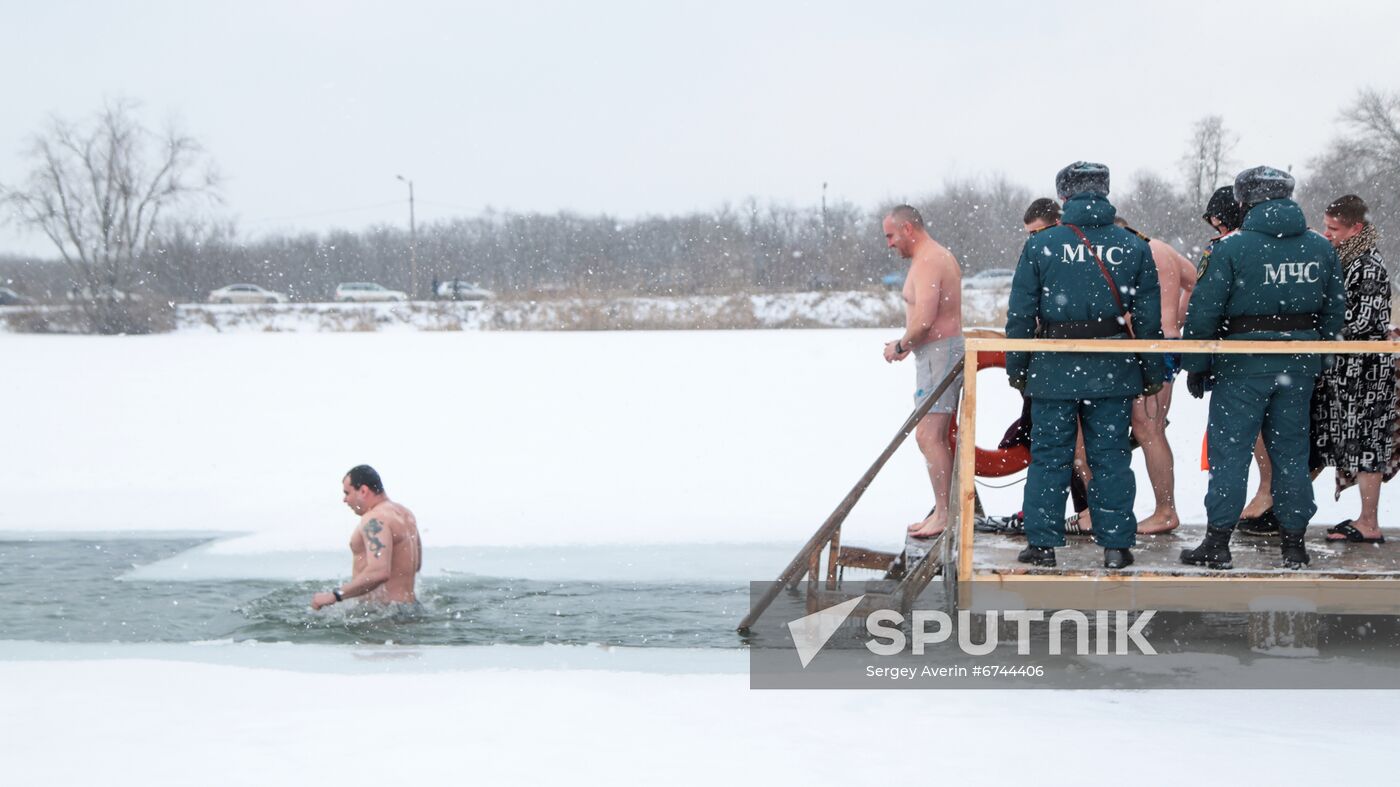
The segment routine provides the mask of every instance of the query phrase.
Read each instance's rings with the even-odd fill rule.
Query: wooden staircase
[[[951,506],[949,524],[942,534],[930,539],[907,539],[905,549],[899,554],[841,544],[841,527],[852,509],[891,457],[944,392],[960,378],[965,360],[960,358],[948,374],[925,400],[907,418],[896,435],[866,472],[767,590],[754,604],[737,629],[747,633],[784,589],[793,589],[806,577],[806,607],[810,613],[861,595],[866,597],[853,614],[859,617],[869,609],[896,608],[908,613],[914,601],[936,576],[943,576],[946,584],[953,579],[945,566],[955,566],[957,534],[961,531],[958,520],[960,506]],[[863,583],[862,592],[842,589],[846,567],[885,572],[882,581]],[[959,471],[955,462],[951,489],[959,489]]]

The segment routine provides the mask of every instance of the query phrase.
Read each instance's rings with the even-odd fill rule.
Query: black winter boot
[[[1289,533],[1285,531],[1281,533],[1281,540],[1282,546],[1281,551],[1284,567],[1290,569],[1299,569],[1305,566],[1311,561],[1305,546],[1303,532]]]
[[[1133,556],[1130,550],[1126,548],[1104,548],[1104,567],[1110,569],[1122,569],[1133,564],[1134,560]]]
[[[1039,566],[1052,567],[1056,565],[1056,561],[1054,548],[1048,547],[1028,546],[1018,554],[1018,562],[1027,563]]]
[[[1180,557],[1181,562],[1185,564],[1203,566],[1217,570],[1227,570],[1232,568],[1232,557],[1228,546],[1233,532],[1227,529],[1208,528],[1205,538],[1201,545],[1196,548],[1182,551]]]

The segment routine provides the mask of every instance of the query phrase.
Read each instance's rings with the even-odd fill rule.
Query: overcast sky
[[[115,96],[137,99],[152,126],[173,118],[206,145],[226,177],[224,209],[247,234],[407,222],[405,175],[415,181],[419,222],[495,209],[607,213],[623,217],[711,208],[749,198],[815,205],[828,181],[830,198],[868,205],[930,193],[948,178],[998,172],[1048,195],[1056,169],[1077,158],[1104,161],[1121,184],[1140,169],[1174,175],[1194,120],[1216,112],[1241,136],[1240,165],[1304,166],[1337,130],[1336,115],[1362,85],[1400,90],[1400,4],[1291,2],[1047,3],[607,2],[109,2],[3,2],[0,58],[6,77],[4,112],[0,114],[0,183],[22,179],[26,141],[52,114],[79,118]],[[42,239],[0,226],[0,251],[49,253]]]

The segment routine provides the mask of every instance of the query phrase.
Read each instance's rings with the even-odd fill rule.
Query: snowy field
[[[1340,784],[1383,781],[1389,766],[1355,742],[1360,733],[1384,740],[1396,730],[1394,693],[1262,692],[758,692],[748,690],[741,653],[708,671],[665,674],[636,670],[503,668],[411,669],[382,653],[314,649],[314,669],[266,669],[152,655],[69,661],[0,662],[0,684],[24,690],[7,692],[0,733],[7,785],[287,785],[464,784],[511,785],[660,783],[682,785],[866,784],[873,780],[986,784],[1085,785],[1129,781],[1133,784]]]
[[[415,509],[426,540],[425,571],[504,572],[519,576],[769,579],[830,512],[894,433],[912,405],[912,370],[879,357],[891,331],[218,333],[190,331],[146,338],[0,335],[7,370],[0,531],[98,538],[119,532],[226,532],[230,537],[137,572],[168,579],[218,576],[296,579],[342,576],[353,516],[340,502],[340,476],[365,461],[381,470],[391,495]],[[1032,767],[1036,783],[1091,783],[1132,766],[1134,783],[1179,782],[1183,768],[1208,780],[1361,780],[1381,773],[1351,736],[1395,732],[1400,702],[1393,694],[1243,693],[750,692],[743,651],[369,648],[217,643],[156,646],[0,642],[0,752],[5,784],[369,784],[384,781],[617,784],[655,777],[676,784],[853,783],[874,773],[910,779],[939,762],[937,775],[981,783],[1021,779],[1014,767]],[[905,525],[926,511],[932,494],[913,444],[904,447],[857,507],[845,531],[844,543],[894,549]],[[1181,392],[1168,433],[1178,457],[1178,492],[1183,519],[1202,522],[1205,475],[1197,469],[1205,409]],[[1020,409],[1015,394],[990,370],[979,378],[979,444],[993,444]],[[1355,490],[1334,504],[1329,475],[1317,483],[1320,523],[1352,515]],[[694,565],[658,565],[646,559],[648,545],[697,544]],[[504,567],[479,560],[485,549],[536,546],[538,557]],[[993,513],[1019,509],[1020,485],[982,491]],[[1144,747],[1168,747],[1171,769],[1136,771]],[[1139,458],[1138,513],[1152,509]],[[1382,497],[1383,521],[1396,510],[1388,487]],[[1094,756],[1067,761],[1066,752],[1087,747]]]
[[[366,461],[381,470],[391,495],[415,509],[430,546],[692,543],[801,542],[816,528],[886,444],[912,407],[912,368],[883,362],[879,353],[889,330],[626,332],[413,332],[332,334],[181,334],[120,338],[0,335],[0,350],[12,375],[5,389],[7,445],[24,448],[0,453],[0,474],[16,492],[0,510],[0,531],[222,531],[248,534],[222,543],[217,553],[338,551],[354,518],[340,503],[340,477],[349,466]],[[927,510],[931,499],[921,459],[910,440],[873,485],[850,519],[846,541],[877,546],[898,545],[902,526]],[[1205,474],[1197,468],[1206,407],[1182,392],[1173,404],[1169,437],[1177,456],[1179,506],[1186,522],[1202,522]],[[993,445],[1019,411],[1019,400],[996,369],[979,376],[979,445]],[[1319,523],[1343,517],[1356,505],[1354,489],[1333,504],[1330,475],[1318,480]],[[1020,485],[982,489],[989,510],[1019,509]],[[1137,512],[1151,512],[1151,495],[1140,483]]]

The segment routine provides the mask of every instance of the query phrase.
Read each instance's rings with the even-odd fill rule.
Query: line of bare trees
[[[76,293],[95,332],[139,331],[115,292],[145,292],[148,303],[201,300],[214,288],[237,282],[258,284],[306,301],[325,300],[339,282],[365,280],[408,291],[410,234],[397,226],[245,239],[231,223],[187,218],[198,203],[217,199],[218,182],[208,157],[194,140],[174,129],[154,134],[138,124],[133,104],[118,102],[84,125],[57,121],[37,137],[30,156],[34,168],[27,183],[0,192],[12,218],[48,235],[61,255],[62,264],[0,257],[0,281],[51,301]],[[426,298],[429,280],[467,279],[503,293],[529,297],[543,294],[648,295],[779,291],[877,286],[882,275],[904,268],[884,247],[879,225],[885,206],[787,206],[750,201],[709,211],[623,220],[603,215],[500,213],[437,222],[418,228],[416,250]],[[1359,193],[1371,204],[1392,264],[1400,263],[1400,92],[1362,91],[1340,119],[1340,135],[1309,166],[1298,196],[1314,220],[1328,201],[1344,193]],[[1193,255],[1211,234],[1199,215],[1213,188],[1232,180],[1239,140],[1220,116],[1207,116],[1193,126],[1178,181],[1148,172],[1115,179],[1114,203],[1133,225]],[[924,214],[934,236],[953,250],[969,272],[1013,265],[1024,241],[1021,214],[1037,193],[998,176],[951,182],[929,195],[911,200]]]

